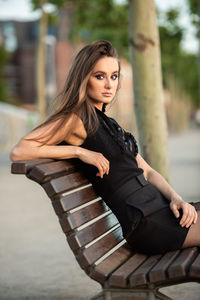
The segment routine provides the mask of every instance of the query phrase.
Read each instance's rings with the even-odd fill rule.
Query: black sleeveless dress
[[[78,160],[79,164],[85,175],[92,184],[97,194],[106,202],[121,224],[123,235],[127,241],[129,246],[138,251],[150,254],[160,253],[181,248],[189,229],[185,227],[181,227],[179,223],[181,216],[177,219],[169,207],[169,202],[159,190],[145,179],[143,175],[143,169],[139,168],[137,164],[136,157],[138,150],[137,142],[132,134],[124,130],[114,119],[109,117],[99,109],[95,107],[96,112],[99,120],[99,127],[95,134],[88,136],[80,147],[90,150],[102,153],[110,162],[110,167],[109,174],[104,174],[103,178],[96,176],[98,169],[94,166]]]

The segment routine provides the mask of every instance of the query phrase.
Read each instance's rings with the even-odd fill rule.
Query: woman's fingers
[[[190,219],[186,224],[185,227],[186,225],[186,229],[187,228],[194,223],[196,217],[196,213],[194,211]]]
[[[178,205],[176,205],[172,203],[171,203],[170,207],[176,218],[178,218],[180,214],[178,209],[177,206]]]
[[[99,169],[100,171],[101,178],[103,178],[103,176],[105,172],[105,168],[102,166],[101,165]]]
[[[177,218],[180,216],[179,210],[182,209],[182,217],[179,223],[183,228],[185,225],[187,229],[193,222],[195,224],[197,220],[198,215],[197,214],[195,207],[189,203],[182,201],[173,201],[170,203],[170,207],[174,214]]]
[[[99,171],[96,175],[101,177],[102,179],[103,177],[103,176],[106,172],[107,176],[109,172],[109,161],[101,154],[100,153],[99,160],[97,161],[97,165],[96,165]]]
[[[187,219],[185,223],[186,228],[187,228],[193,223],[194,219],[194,213],[189,216],[191,217]]]
[[[190,221],[191,217],[190,211],[184,206],[183,209],[183,214],[182,218],[180,222],[180,225],[183,227]]]
[[[183,215],[180,221],[180,225],[183,227],[186,226],[187,228],[194,222],[196,217],[196,213],[195,209],[192,205],[188,203],[184,203],[181,208],[182,208],[183,212]]]
[[[193,214],[193,218],[191,218],[190,222],[186,225],[186,229],[187,228],[191,225],[196,223],[197,216],[196,209]]]

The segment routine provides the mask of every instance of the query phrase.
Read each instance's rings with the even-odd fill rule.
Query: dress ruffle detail
[[[134,152],[135,157],[136,156],[138,152],[138,148],[137,143],[134,137],[130,132],[126,132],[115,120],[111,118],[111,123],[112,121],[117,130],[117,134],[113,136],[113,137],[119,145],[120,145],[123,152],[126,151]]]
[[[129,132],[127,132],[112,118],[107,116],[101,111],[97,109],[97,110],[102,117],[102,124],[107,130],[110,134],[115,142],[120,146],[122,152],[130,151],[130,152],[134,153],[134,156],[136,156],[138,152],[138,148],[136,140],[133,135]]]

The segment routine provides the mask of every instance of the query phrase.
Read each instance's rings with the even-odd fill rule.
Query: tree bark
[[[37,77],[36,81],[37,83],[37,88],[38,106],[38,110],[40,115],[40,119],[41,121],[45,119],[46,117],[47,110],[46,95],[46,78],[45,73],[46,53],[46,49],[45,40],[47,29],[47,15],[44,10],[44,6],[47,2],[47,0],[41,0],[40,3],[41,3],[41,7],[42,13],[39,25],[39,36],[38,40],[37,59],[37,73],[36,71]]]
[[[164,105],[162,82],[161,66],[160,49],[159,36],[156,18],[156,8],[153,0],[142,1],[140,0],[129,0],[129,5],[128,9],[129,13],[129,43],[133,76],[134,100],[140,147],[144,159],[156,170],[164,176],[166,180],[169,180],[167,133],[167,126]]]

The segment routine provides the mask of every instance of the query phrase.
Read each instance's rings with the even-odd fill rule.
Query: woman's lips
[[[112,93],[102,93],[103,96],[108,97],[112,96]]]

